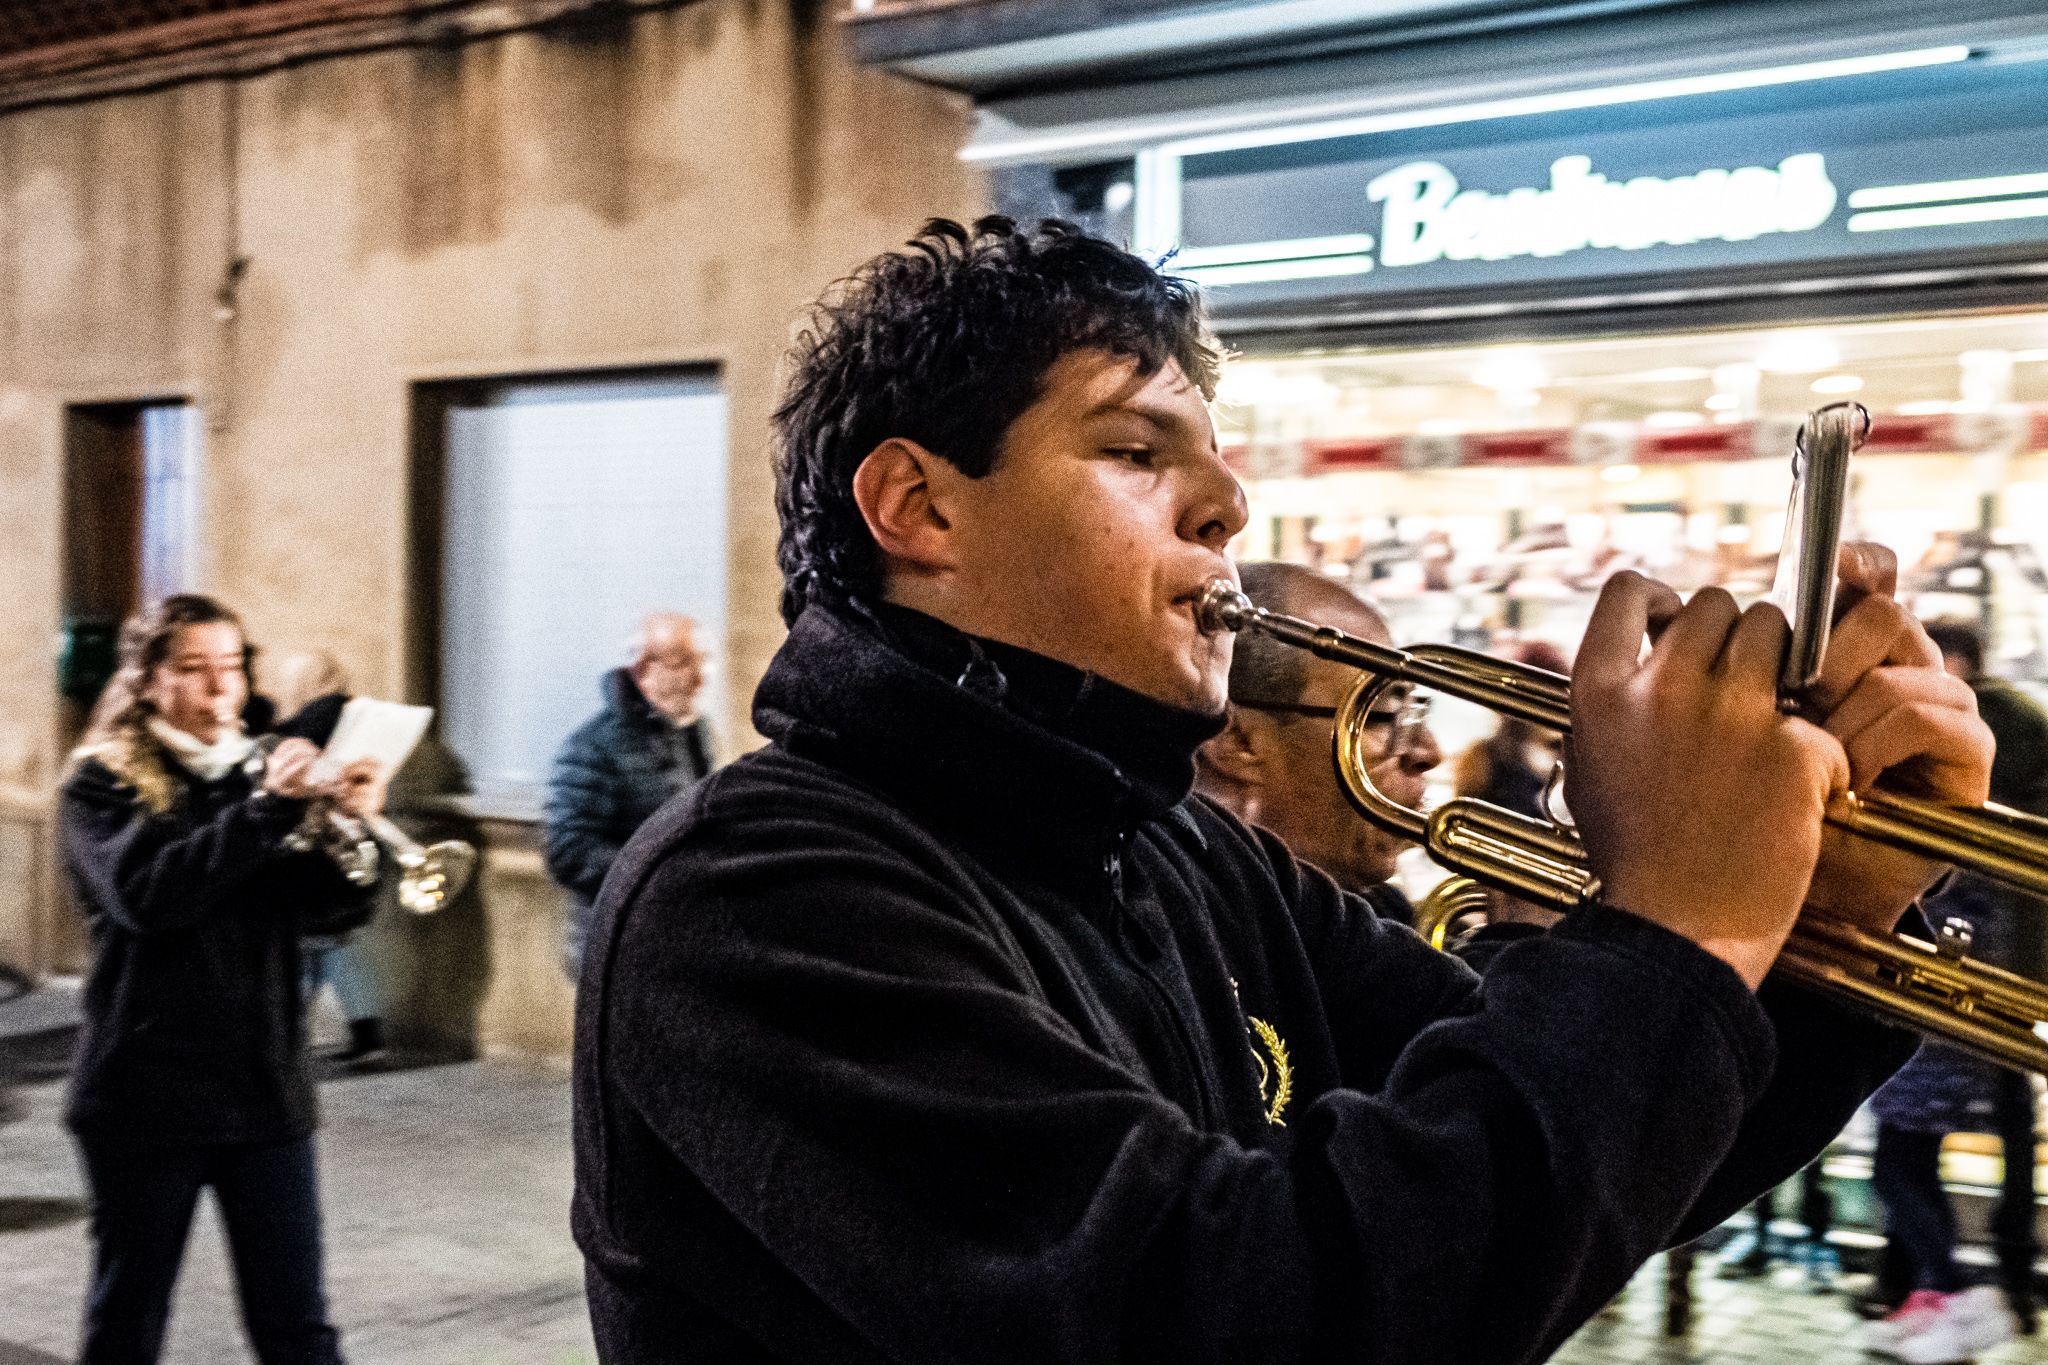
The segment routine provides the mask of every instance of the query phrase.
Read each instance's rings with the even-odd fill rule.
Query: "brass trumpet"
[[[1341,783],[1356,810],[1383,829],[1421,845],[1434,861],[1458,874],[1429,907],[1443,921],[1471,906],[1474,881],[1568,912],[1598,897],[1600,889],[1573,830],[1468,797],[1452,799],[1427,813],[1398,804],[1378,790],[1368,771],[1378,757],[1364,733],[1377,699],[1397,684],[1428,688],[1565,735],[1570,729],[1569,679],[1454,646],[1426,645],[1403,651],[1257,607],[1224,578],[1207,584],[1195,615],[1205,632],[1253,630],[1363,672],[1335,717],[1334,758]],[[1809,914],[1798,919],[1775,970],[1804,985],[1996,1063],[2048,1074],[2048,989],[2014,974],[1967,960],[1968,932],[1960,919],[1938,927],[1940,943],[1875,934]],[[2002,806],[1958,807],[1884,791],[1841,794],[1826,810],[1827,823],[1881,843],[1946,863],[2037,895],[2048,896],[2048,822]]]
[[[312,800],[300,825],[284,838],[284,847],[295,852],[319,852],[326,855],[350,884],[366,888],[379,881],[384,856],[388,853],[398,869],[396,896],[401,907],[416,916],[436,913],[460,895],[474,875],[479,857],[477,849],[465,841],[449,839],[422,846],[385,815],[355,816],[325,796]],[[252,781],[260,784],[265,764],[283,737],[272,733],[258,740],[246,769]]]
[[[473,846],[460,840],[445,840],[423,847],[384,815],[354,816],[323,799],[315,802],[299,828],[286,837],[285,846],[295,851],[324,851],[347,880],[356,886],[372,886],[379,880],[382,857],[387,851],[399,870],[395,894],[401,907],[417,916],[435,913],[462,893],[473,875],[479,855]]]

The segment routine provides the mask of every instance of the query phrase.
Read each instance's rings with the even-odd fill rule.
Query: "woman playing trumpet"
[[[171,1293],[200,1190],[213,1188],[231,1249],[246,1328],[264,1365],[329,1365],[341,1359],[323,1292],[314,1150],[315,1105],[301,1028],[300,935],[345,930],[367,919],[375,887],[351,884],[322,851],[293,851],[288,841],[317,800],[366,816],[382,807],[383,779],[372,764],[353,766],[325,785],[314,780],[315,746],[298,738],[262,754],[240,727],[248,687],[241,623],[230,609],[206,597],[181,594],[130,620],[122,631],[119,671],[101,701],[62,788],[60,822],[64,866],[91,929],[94,953],[67,1113],[90,1189],[95,1257],[79,1359],[87,1363],[155,1361],[167,1326]]]

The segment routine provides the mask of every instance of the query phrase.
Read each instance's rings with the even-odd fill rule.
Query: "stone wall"
[[[53,660],[63,565],[63,436],[66,405],[183,396],[204,412],[202,586],[238,606],[267,652],[319,646],[336,653],[363,692],[400,697],[417,673],[411,656],[410,391],[420,381],[660,363],[720,365],[731,409],[726,735],[747,736],[745,701],[780,638],[767,426],[780,356],[800,305],[864,258],[904,238],[926,215],[974,213],[984,194],[978,175],[955,158],[970,114],[964,101],[852,63],[820,3],[704,0],[450,46],[396,49],[0,116],[0,580],[0,788],[46,793],[62,759]],[[487,978],[475,981],[477,1045],[554,1051],[566,1039],[566,1002],[550,941],[562,908],[526,847],[495,850],[483,880]],[[78,969],[82,952],[42,873],[24,889],[14,869],[48,864],[35,801],[0,810],[0,956],[41,969]]]

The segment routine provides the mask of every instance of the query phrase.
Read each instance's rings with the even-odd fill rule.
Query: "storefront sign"
[[[1369,200],[1384,205],[1377,264],[1396,269],[1445,259],[1498,261],[1520,256],[1552,257],[1589,249],[1634,249],[1708,241],[1749,241],[1768,233],[1810,232],[1827,222],[1838,199],[1821,154],[1803,153],[1785,158],[1776,168],[1708,169],[1667,179],[1648,175],[1616,181],[1594,170],[1589,156],[1564,156],[1551,164],[1547,188],[1513,188],[1502,193],[1463,188],[1449,168],[1430,160],[1408,163],[1375,177],[1366,187]]]
[[[2048,246],[2048,62],[2003,67],[1957,66],[1844,80],[1797,92],[1705,96],[1622,112],[1573,113],[1401,133],[1281,140],[1273,146],[1149,153],[1139,176],[1141,244],[1178,243],[1174,268],[1221,290],[1219,304],[1380,292],[1520,285],[1665,272],[1846,261],[1907,253],[1959,254],[1985,248]]]

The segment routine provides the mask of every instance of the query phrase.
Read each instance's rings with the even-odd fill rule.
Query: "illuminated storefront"
[[[1924,614],[1979,616],[1992,625],[2007,669],[2037,677],[2048,663],[2048,594],[2038,547],[2048,546],[2048,310],[1975,317],[1897,320],[1393,351],[1341,346],[1237,361],[1223,391],[1224,440],[1245,481],[1253,511],[1242,552],[1317,564],[1383,601],[1403,638],[1455,638],[1484,645],[1521,633],[1568,645],[1577,638],[1600,580],[1619,567],[1643,569],[1685,590],[1716,582],[1744,595],[1767,588],[1781,531],[1792,437],[1804,410],[1849,398],[1877,415],[1871,441],[1855,467],[1849,532],[1889,544],[1902,558],[1902,586]]]
[[[2048,167],[2048,63],[1985,63],[1967,47],[1932,47],[1843,62],[1753,68],[1708,81],[1617,86],[1556,97],[1185,138],[1143,150],[1134,163],[1133,234],[1209,286],[1225,330],[1243,353],[1222,395],[1226,445],[1245,479],[1254,514],[1242,551],[1315,563],[1386,602],[1400,636],[1496,645],[1521,635],[1573,643],[1601,579],[1621,566],[1646,569],[1684,589],[1715,582],[1747,594],[1767,586],[1779,538],[1793,432],[1808,409],[1852,398],[1872,409],[1876,429],[1856,474],[1850,528],[1900,552],[1906,589],[1925,613],[1982,618],[2008,671],[2048,671],[2041,551],[2048,543]]]

